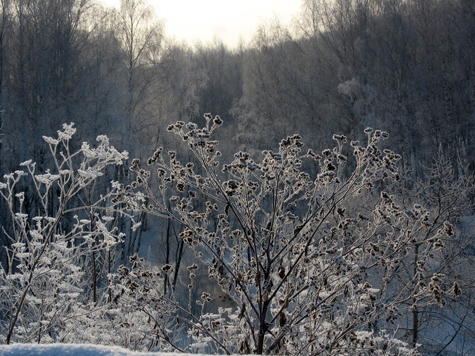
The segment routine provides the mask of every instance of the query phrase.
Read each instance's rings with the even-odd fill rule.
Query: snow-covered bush
[[[212,136],[223,121],[206,113],[206,126],[201,128],[192,123],[178,122],[168,128],[183,140],[194,155],[193,162],[180,163],[177,152],[157,149],[144,168],[136,158],[129,169],[137,176],[129,186],[114,181],[106,191],[98,187],[109,166],[121,165],[127,154],[118,152],[104,136],[99,136],[95,148],[84,142],[79,150],[71,150],[74,125],[64,125],[57,138],[43,137],[50,147],[52,168],[40,173],[36,164],[30,161],[20,164],[24,169],[4,176],[0,191],[10,216],[2,225],[11,242],[6,247],[7,262],[0,268],[0,335],[5,342],[74,342],[124,346],[129,349],[240,354],[287,354],[348,355],[371,353],[385,355],[417,354],[421,311],[433,304],[442,306],[460,294],[460,285],[442,274],[449,263],[445,248],[455,238],[453,222],[463,205],[444,193],[443,198],[418,202],[400,189],[399,154],[379,147],[388,134],[378,130],[366,129],[367,141],[363,144],[334,134],[335,147],[318,152],[304,149],[301,137],[296,135],[281,140],[278,151],[265,150],[258,161],[245,152],[237,152],[232,163],[221,165],[217,142]],[[117,267],[117,254],[123,235],[117,225],[117,217],[135,211],[167,218],[182,226],[180,238],[195,258],[179,275],[184,288],[170,288],[170,279],[175,280],[180,261],[153,268],[135,253],[126,266]],[[229,301],[225,308],[215,301],[217,287]],[[405,320],[408,327],[400,328],[400,320]],[[204,273],[210,283],[199,280]]]
[[[100,298],[107,298],[107,293],[99,294],[98,290],[107,290],[107,285],[100,286],[101,275],[107,275],[107,268],[114,268],[114,246],[121,240],[121,234],[114,225],[110,197],[118,187],[118,183],[108,192],[94,193],[94,187],[108,166],[121,165],[127,157],[127,152],[118,152],[105,136],[98,136],[96,148],[92,148],[85,142],[78,151],[71,151],[72,137],[76,131],[73,124],[65,124],[56,138],[44,137],[50,149],[53,168],[41,173],[37,172],[37,165],[32,160],[21,163],[23,169],[4,176],[4,181],[0,183],[0,195],[5,203],[11,219],[11,226],[3,226],[4,233],[8,235],[10,244],[6,246],[7,264],[0,267],[0,335],[5,342],[49,342],[67,340],[68,334],[76,332],[73,320],[78,317],[90,316],[98,310]]]
[[[167,129],[185,141],[199,164],[181,163],[176,152],[157,149],[147,162],[149,168],[142,168],[138,159],[133,160],[130,169],[136,173],[136,180],[118,192],[114,202],[126,204],[128,208],[173,219],[184,227],[180,237],[195,252],[196,263],[187,267],[190,291],[198,269],[206,269],[208,274],[234,302],[235,307],[197,315],[192,312],[192,303],[204,306],[213,300],[212,292],[203,292],[198,301],[191,300],[188,306],[179,305],[170,293],[163,293],[161,277],[173,269],[173,265],[164,265],[160,273],[150,273],[136,261],[134,274],[130,268],[122,268],[115,298],[119,302],[125,296],[143,296],[142,308],[155,308],[163,318],[174,318],[177,323],[189,325],[190,350],[228,353],[340,355],[354,355],[360,353],[389,354],[411,354],[417,351],[397,339],[397,327],[391,326],[405,310],[418,307],[418,301],[444,303],[444,296],[457,290],[448,286],[443,288],[444,276],[427,269],[434,257],[434,251],[443,247],[443,240],[453,234],[453,226],[448,221],[435,230],[427,207],[416,204],[408,209],[403,208],[397,196],[386,190],[388,182],[400,180],[397,164],[401,157],[390,150],[380,148],[381,142],[389,136],[386,132],[366,128],[367,142],[349,141],[344,135],[334,135],[335,146],[320,153],[303,149],[302,137],[295,135],[282,140],[277,151],[265,150],[258,161],[245,152],[236,153],[232,162],[221,166],[217,142],[212,136],[222,120],[206,113],[206,126],[202,128],[193,123],[178,122]],[[397,275],[401,264],[412,264],[413,273],[402,284]],[[172,334],[164,327],[161,332],[173,344]]]

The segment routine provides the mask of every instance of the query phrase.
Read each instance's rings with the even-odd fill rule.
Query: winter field
[[[135,352],[118,347],[111,347],[92,345],[64,344],[38,345],[34,344],[14,344],[16,345],[0,346],[0,356],[57,356],[61,355],[74,356],[137,356],[141,355],[156,356],[166,356],[175,355],[177,354],[155,352],[151,353],[139,352]],[[185,353],[180,355],[187,356]]]

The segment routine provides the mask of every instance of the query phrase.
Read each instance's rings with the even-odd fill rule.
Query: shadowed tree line
[[[34,157],[40,163],[45,150],[38,146],[38,137],[56,130],[63,122],[74,121],[81,129],[82,135],[108,134],[116,145],[140,156],[162,141],[163,126],[179,120],[201,119],[203,112],[220,113],[227,121],[229,137],[244,147],[267,148],[276,140],[296,132],[304,132],[307,142],[327,140],[327,131],[358,135],[367,125],[389,130],[397,147],[413,170],[420,171],[420,163],[428,165],[440,150],[461,167],[473,167],[474,69],[475,10],[473,2],[466,0],[412,1],[339,0],[332,2],[322,0],[302,1],[302,12],[287,27],[277,21],[261,24],[250,41],[233,50],[218,42],[192,46],[174,41],[167,36],[165,24],[144,0],[125,0],[119,10],[106,8],[91,0],[2,0],[0,21],[0,99],[3,138],[1,172],[11,171],[19,160]]]

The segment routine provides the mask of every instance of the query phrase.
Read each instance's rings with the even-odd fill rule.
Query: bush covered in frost
[[[259,158],[237,151],[232,162],[223,165],[214,134],[223,119],[205,114],[206,124],[202,129],[193,123],[178,122],[167,128],[185,142],[193,158],[182,164],[179,153],[158,148],[143,167],[138,159],[133,159],[130,169],[135,175],[132,183],[113,182],[106,192],[95,192],[94,188],[109,166],[122,165],[128,153],[117,151],[105,136],[99,136],[95,149],[85,142],[77,152],[70,151],[70,142],[75,130],[71,123],[58,132],[58,138],[45,137],[51,152],[53,167],[40,175],[34,162],[21,163],[23,169],[4,177],[0,191],[10,216],[11,227],[5,228],[11,243],[6,247],[8,263],[0,269],[0,316],[3,322],[0,333],[6,342],[84,342],[124,346],[132,349],[193,351],[238,354],[350,355],[371,353],[383,355],[417,354],[417,337],[412,344],[398,330],[398,319],[428,305],[445,305],[447,297],[461,295],[459,284],[448,281],[437,266],[446,241],[454,235],[454,226],[440,214],[431,214],[431,207],[415,203],[407,209],[392,187],[403,178],[398,170],[399,155],[381,147],[388,133],[367,128],[365,142],[349,141],[344,135],[334,135],[335,146],[318,152],[305,148],[301,136],[294,135],[282,140],[277,151],[265,150]],[[128,264],[117,267],[117,249],[124,235],[117,223],[118,216],[132,216],[135,211],[169,219],[182,226],[179,237],[195,257],[182,276],[189,295],[186,303],[167,284],[167,278],[178,266],[177,262],[153,268],[137,255],[131,256]],[[213,283],[233,302],[229,308],[208,308],[213,302]],[[197,274],[203,271],[210,281],[195,299]],[[28,209],[27,199],[37,202],[35,209]],[[20,185],[21,179],[30,179],[26,185]],[[419,327],[413,318],[413,332]],[[22,192],[20,186],[31,189]]]
[[[366,128],[366,142],[349,141],[344,135],[334,135],[335,146],[318,153],[310,149],[305,151],[301,136],[294,135],[282,140],[277,151],[265,150],[259,160],[244,152],[235,153],[233,162],[221,165],[218,143],[213,136],[222,119],[207,114],[205,128],[192,123],[177,122],[167,128],[185,142],[194,156],[194,162],[181,162],[177,152],[158,148],[143,168],[136,159],[129,168],[136,173],[135,181],[118,192],[116,199],[132,209],[173,219],[184,227],[179,237],[194,251],[196,262],[188,267],[189,289],[193,288],[196,270],[203,269],[234,302],[235,308],[220,308],[217,312],[196,314],[178,302],[170,295],[163,293],[161,278],[174,267],[169,265],[163,267],[161,273],[147,274],[139,263],[121,269],[119,290],[125,295],[143,298],[142,305],[157,311],[165,306],[175,306],[162,315],[188,326],[189,348],[208,352],[274,354],[353,355],[357,352],[384,354],[413,354],[416,349],[398,340],[394,325],[402,313],[432,303],[444,304],[444,296],[458,291],[458,285],[447,286],[442,275],[427,267],[433,263],[447,236],[453,235],[452,223],[434,221],[427,208],[416,203],[411,209],[403,209],[398,198],[384,188],[401,179],[397,166],[400,156],[390,150],[380,148],[388,133]],[[203,307],[212,301],[211,292],[204,291],[198,300],[190,300],[189,305],[196,303]],[[413,265],[411,273],[403,273],[409,265]]]

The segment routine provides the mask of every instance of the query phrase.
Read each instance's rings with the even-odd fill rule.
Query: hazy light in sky
[[[166,20],[165,29],[167,36],[174,37],[179,41],[185,40],[191,45],[198,41],[205,43],[212,41],[215,37],[221,40],[230,47],[236,47],[241,36],[247,43],[251,38],[259,24],[277,18],[287,25],[300,9],[301,0],[194,0],[148,0],[149,4],[154,6],[157,17]],[[120,0],[102,0],[109,6],[119,7]]]

